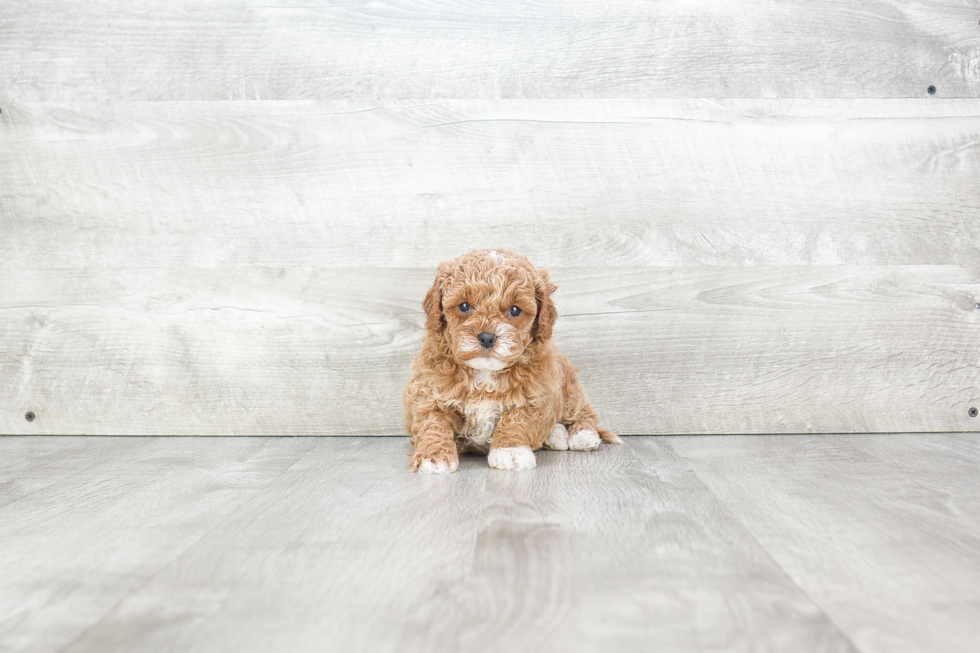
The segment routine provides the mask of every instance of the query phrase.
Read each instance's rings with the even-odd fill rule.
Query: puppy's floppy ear
[[[439,271],[433,284],[427,293],[423,301],[423,307],[426,317],[425,327],[427,331],[438,332],[444,329],[446,325],[442,310],[442,288],[444,283],[448,276],[448,270],[445,264],[440,264]]]
[[[538,270],[538,278],[535,284],[535,293],[538,306],[538,310],[532,330],[532,337],[536,340],[541,341],[549,339],[552,335],[553,327],[558,315],[557,311],[551,298],[551,294],[557,290],[557,286],[553,284],[547,270]]]

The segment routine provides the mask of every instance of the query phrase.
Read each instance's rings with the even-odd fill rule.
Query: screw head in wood
[[[935,94],[937,89],[934,85],[930,85],[927,90],[927,92],[931,95]]]
[[[971,407],[968,412],[969,416],[972,417],[977,417],[978,413],[978,409],[975,407]]]
[[[35,417],[35,413],[28,411],[25,415],[25,419],[29,422],[30,422],[34,421]]]

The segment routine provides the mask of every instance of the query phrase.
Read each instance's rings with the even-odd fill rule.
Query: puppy
[[[558,450],[596,450],[601,442],[620,443],[620,439],[612,432],[600,428],[574,368],[550,341],[557,313],[550,296],[556,289],[545,270],[536,270],[526,258],[505,250],[477,250],[440,265],[436,279],[422,303],[426,318],[424,343],[412,364],[413,376],[403,395],[407,428],[412,437],[411,470],[426,473],[446,473],[458,470],[458,451],[487,453],[489,466],[506,470],[530,469],[537,465],[533,451],[543,448]]]

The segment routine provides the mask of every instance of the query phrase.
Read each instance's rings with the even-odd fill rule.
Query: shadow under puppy
[[[440,265],[436,279],[423,302],[426,334],[421,350],[412,363],[413,376],[404,393],[407,429],[412,434],[411,470],[426,473],[449,473],[458,469],[458,451],[487,453],[489,466],[510,471],[536,467],[534,451],[543,447],[556,450],[595,450],[601,442],[620,443],[618,436],[600,427],[571,363],[551,342],[552,329],[558,315],[550,296],[556,289],[546,270],[537,270],[525,257],[505,250],[477,250]]]

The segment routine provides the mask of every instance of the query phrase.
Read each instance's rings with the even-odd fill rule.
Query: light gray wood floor
[[[595,453],[541,452],[536,471],[490,471],[482,457],[465,458],[455,475],[431,477],[407,473],[408,438],[186,438],[0,437],[0,651],[743,651],[975,651],[980,634],[980,434],[635,437]]]

